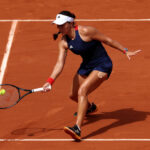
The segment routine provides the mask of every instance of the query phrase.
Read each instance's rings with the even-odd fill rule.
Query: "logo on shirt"
[[[69,48],[72,49],[73,47],[71,44]]]

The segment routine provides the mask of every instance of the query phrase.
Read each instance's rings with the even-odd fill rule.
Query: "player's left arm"
[[[101,33],[95,28],[91,27],[87,27],[86,32],[87,36],[92,40],[95,39],[93,40],[97,40],[110,46],[114,48],[119,50],[125,54],[126,54],[126,55],[128,58],[129,60],[131,56],[135,55],[142,50],[130,51],[129,52],[127,48],[126,48],[118,42],[114,40],[113,40],[109,37]]]

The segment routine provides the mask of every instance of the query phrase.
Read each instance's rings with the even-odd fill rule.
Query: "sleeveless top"
[[[103,64],[108,62],[109,64],[111,61],[111,60],[108,55],[105,49],[101,43],[101,42],[97,40],[93,40],[88,42],[83,41],[80,36],[79,34],[78,27],[77,25],[75,28],[75,39],[71,40],[67,35],[66,38],[68,45],[69,49],[74,53],[81,56],[83,60],[82,64],[80,65],[86,65],[88,67],[93,67],[99,64]]]

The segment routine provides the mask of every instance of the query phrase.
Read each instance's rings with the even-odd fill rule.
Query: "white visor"
[[[73,22],[74,20],[74,18],[64,15],[60,14],[59,13],[56,17],[56,20],[53,21],[54,24],[61,25],[65,24],[67,22]]]

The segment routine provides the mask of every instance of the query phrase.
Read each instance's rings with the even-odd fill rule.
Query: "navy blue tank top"
[[[107,54],[106,50],[105,49],[101,43],[100,41],[95,40],[89,41],[91,42],[86,42],[82,40],[80,36],[78,31],[78,27],[76,27],[75,30],[75,39],[71,40],[67,35],[66,38],[68,45],[69,49],[74,53],[81,56],[83,60],[83,63],[81,64],[91,65],[93,66],[94,65],[102,63],[109,61],[111,61],[111,60]]]

